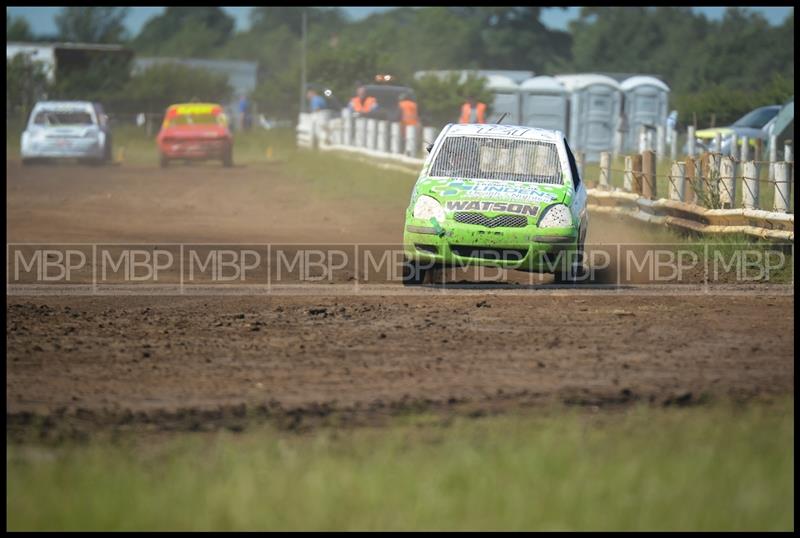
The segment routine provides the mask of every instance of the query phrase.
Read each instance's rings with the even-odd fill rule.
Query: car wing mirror
[[[429,143],[426,145],[426,149],[427,153],[430,153],[432,151],[433,147],[433,143]]]

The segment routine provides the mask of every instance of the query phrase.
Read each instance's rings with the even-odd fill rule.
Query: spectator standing
[[[314,89],[309,89],[307,92],[307,97],[308,101],[309,111],[313,113],[326,109],[327,104],[324,98],[317,93]]]
[[[472,96],[468,96],[466,102],[462,105],[459,123],[486,123],[485,119],[486,105],[485,103],[478,101]]]
[[[359,115],[365,115],[375,111],[378,107],[377,100],[373,97],[367,95],[365,86],[359,84],[356,94],[350,101],[348,106],[353,113]]]
[[[238,107],[239,125],[240,130],[245,130],[249,129],[250,124],[249,111],[249,101],[245,95],[242,95],[240,98]]]

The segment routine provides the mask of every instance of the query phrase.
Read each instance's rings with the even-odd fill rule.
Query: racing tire
[[[104,152],[102,162],[106,164],[111,164],[113,160],[113,152],[112,143],[110,137],[108,137],[104,148]]]
[[[167,168],[169,165],[169,160],[165,155],[161,154],[160,155],[159,163],[161,168]]]
[[[22,158],[21,160],[21,164],[24,166],[30,166],[36,163],[35,162],[33,159],[27,158]]]
[[[576,251],[576,259],[579,260],[572,264],[570,266],[566,271],[556,271],[554,274],[554,283],[559,284],[575,284],[584,280],[587,273],[587,268],[583,262],[584,258],[584,240],[579,238],[581,237],[580,229],[578,234],[579,240]]]
[[[424,268],[416,261],[404,259],[402,280],[403,286],[418,286],[423,284],[429,272],[429,268]]]
[[[224,167],[232,167],[233,165],[233,152],[232,148],[229,148],[225,153],[223,157],[222,162]]]

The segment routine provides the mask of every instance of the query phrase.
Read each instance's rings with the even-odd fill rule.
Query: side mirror
[[[433,143],[428,143],[430,144],[426,145],[426,150],[429,154],[432,151],[433,147]]]

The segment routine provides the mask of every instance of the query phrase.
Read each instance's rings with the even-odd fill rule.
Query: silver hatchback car
[[[107,118],[100,104],[84,101],[43,101],[37,103],[31,112],[27,126],[21,136],[21,154],[23,165],[38,159],[75,158],[98,163],[112,161],[112,140]]]

